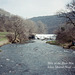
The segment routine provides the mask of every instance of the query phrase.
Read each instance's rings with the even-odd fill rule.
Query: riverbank
[[[71,45],[71,41],[70,43],[65,43],[63,44],[56,41],[47,41],[46,43],[54,45],[57,45],[67,49],[71,49],[75,50],[75,46],[71,46],[70,48],[67,46]]]
[[[7,40],[4,40],[0,41],[0,47],[4,45],[9,43],[9,42],[8,38]]]
[[[56,75],[56,72],[59,75],[65,74],[66,75],[74,75],[75,68],[72,66],[75,66],[75,64],[71,64],[72,63],[74,63],[75,61],[75,51],[70,51],[71,49],[67,51],[64,49],[58,46],[46,44],[44,39],[43,41],[41,40],[33,40],[35,41],[34,43],[15,45],[17,44],[9,44],[0,48],[3,51],[0,54],[0,75]],[[71,66],[71,68],[67,68],[62,66]],[[57,68],[57,66],[59,67],[61,68]],[[70,65],[69,63],[70,62]],[[57,64],[54,64],[55,63]],[[62,64],[63,63],[65,64]]]
[[[9,43],[10,43],[8,39],[6,38],[7,39],[3,38],[1,39],[0,40],[0,47]],[[1,50],[0,50],[1,53],[3,51]]]
[[[8,33],[9,32],[0,32],[0,47],[4,45],[9,43],[9,41],[6,36]]]

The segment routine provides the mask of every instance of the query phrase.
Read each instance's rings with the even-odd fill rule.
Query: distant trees
[[[9,12],[7,12],[2,9],[0,9],[0,31],[6,31],[6,30],[8,26],[5,24],[7,24],[9,19],[10,19],[11,16]]]
[[[37,33],[46,33],[46,26],[40,21],[36,23],[33,21],[26,19],[19,17],[21,16],[14,15],[10,15],[9,13],[2,10],[0,10],[0,31],[10,32],[11,33],[7,35],[8,38],[10,42],[16,43],[17,42],[21,42],[19,43],[24,42],[29,39],[29,36],[30,38],[33,34],[34,32],[34,34]]]
[[[25,20],[25,25],[28,35],[31,35],[33,33],[37,33],[37,27],[36,23],[31,20]]]
[[[43,22],[39,21],[37,23],[38,28],[37,26],[37,28],[38,32],[36,33],[42,34],[40,33],[44,34],[47,33],[47,28],[45,24]]]
[[[0,15],[0,31],[5,31],[5,22],[6,20],[5,15]]]
[[[58,12],[58,15],[61,18],[61,17],[64,18],[65,22],[66,25],[64,25],[63,27],[60,27],[60,29],[57,30],[56,34],[57,34],[57,40],[62,43],[62,42],[64,43],[64,42],[71,42],[72,40],[75,40],[75,0],[72,0],[72,2],[66,5],[66,10],[65,11],[60,11],[60,12]],[[66,26],[67,25],[67,26]]]

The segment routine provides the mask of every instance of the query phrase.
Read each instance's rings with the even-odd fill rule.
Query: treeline
[[[40,33],[46,33],[46,26],[40,21],[39,20],[36,24],[34,21],[22,18],[22,17],[15,15],[13,15],[1,9],[0,10],[0,32],[9,32],[11,33],[7,35],[8,39],[9,39],[9,41],[14,43],[18,42],[22,43],[20,42],[26,42],[24,41],[29,40],[30,36],[31,38],[33,34]]]
[[[59,18],[57,15],[52,15],[48,16],[44,16],[34,17],[30,19],[33,20],[35,22],[39,21],[39,20],[43,22],[45,24],[46,24],[49,35],[50,34],[54,33],[55,30],[60,26],[61,26],[61,25],[64,21],[64,19],[63,18]]]
[[[63,18],[65,21],[66,22],[62,24],[65,24],[63,25],[59,28],[58,29],[56,32],[57,36],[57,39],[59,43],[67,43],[68,41],[68,43],[73,41],[74,39],[75,41],[75,0],[72,0],[72,2],[66,5],[66,10],[61,11],[57,13],[59,18]]]

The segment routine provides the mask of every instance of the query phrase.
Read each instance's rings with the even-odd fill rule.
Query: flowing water
[[[3,51],[1,52],[0,53],[0,75],[75,75],[75,51],[74,51],[70,49],[63,49],[62,47],[48,44],[45,43],[45,41],[37,40],[33,40],[36,42],[24,44],[11,44],[5,45],[1,47],[0,48]]]

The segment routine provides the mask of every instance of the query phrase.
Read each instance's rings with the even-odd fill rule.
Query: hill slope
[[[53,33],[58,27],[59,26],[65,21],[61,18],[57,18],[59,17],[56,15],[52,15],[54,16],[42,16],[30,18],[30,20],[34,21],[35,22],[41,21],[42,22],[46,25],[48,29],[48,33]],[[3,15],[10,17],[10,16],[13,15],[8,12],[2,9],[0,9],[0,16]]]
[[[47,16],[35,17],[31,18],[31,20],[36,21],[34,22],[41,21],[45,24],[46,24],[48,29],[48,33],[52,33],[65,21],[61,18],[60,18],[56,15],[52,16]]]
[[[8,12],[0,8],[0,15],[10,16],[12,15]]]

